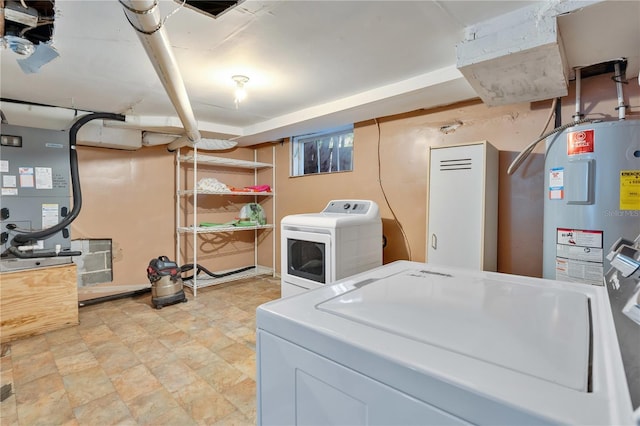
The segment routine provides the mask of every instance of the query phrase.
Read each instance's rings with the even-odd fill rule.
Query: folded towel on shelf
[[[231,192],[231,189],[225,184],[221,182],[214,178],[201,178],[196,185],[196,189],[201,191],[220,192]]]

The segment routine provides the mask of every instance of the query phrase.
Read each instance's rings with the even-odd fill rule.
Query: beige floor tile
[[[61,424],[74,419],[70,403],[61,377],[57,372],[31,381],[25,384],[16,386],[16,403],[18,419],[21,425],[40,425]]]
[[[252,355],[255,352],[245,345],[243,344],[235,343],[217,351],[216,352],[219,356],[231,364],[235,362],[242,362],[248,357]]]
[[[136,421],[132,416],[126,404],[122,401],[117,393],[111,393],[102,397],[96,399],[86,404],[76,407],[73,412],[80,425],[86,425],[91,426],[98,425],[102,426],[113,425],[137,425]]]
[[[248,418],[240,411],[236,410],[225,418],[219,420],[212,424],[212,426],[245,426],[254,425],[257,423],[254,421],[252,421]]]
[[[49,347],[48,343],[45,336],[41,335],[18,340],[10,342],[11,348],[11,356],[15,358],[27,355],[32,355],[41,353]]]
[[[90,346],[99,344],[117,337],[112,331],[106,324],[102,324],[94,327],[89,327],[79,330],[79,332],[86,344]]]
[[[237,342],[233,339],[227,336],[220,330],[214,326],[209,329],[212,330],[216,330],[212,333],[214,333],[220,337],[215,338],[209,337],[206,342],[201,340],[206,347],[213,352],[217,353],[219,351],[232,345]],[[200,339],[200,334],[196,338]]]
[[[66,375],[71,373],[78,372],[93,367],[97,367],[99,364],[94,355],[88,351],[84,351],[76,354],[54,359],[60,375]]]
[[[204,380],[200,379],[182,388],[174,393],[174,395],[181,405],[191,417],[195,421],[201,424],[211,424],[225,417],[237,409]]]
[[[13,393],[0,403],[0,425],[11,424],[18,424],[17,407],[15,393]],[[2,384],[11,383],[2,381]]]
[[[46,396],[50,393],[61,392],[65,391],[64,385],[61,376],[57,372],[41,377],[27,383],[14,383],[13,387],[16,399],[16,404],[34,403],[39,399]]]
[[[118,393],[123,401],[129,401],[143,394],[152,392],[162,387],[162,385],[157,379],[149,370],[145,365],[140,364],[138,365],[126,370],[112,378],[112,382]]]
[[[48,343],[52,346],[66,343],[79,340],[81,336],[78,331],[78,328],[73,326],[50,332],[46,333],[45,337]]]
[[[187,412],[181,407],[179,407],[164,412],[153,420],[151,424],[156,425],[177,425],[184,426],[197,425],[197,422],[191,418]]]
[[[162,336],[171,334],[180,330],[168,321],[162,317],[155,315],[150,319],[146,319],[140,324],[150,335],[157,336]]]
[[[116,375],[127,369],[139,364],[140,361],[133,351],[125,345],[119,340],[111,340],[103,343],[93,349],[93,352],[101,366],[108,375]]]
[[[12,358],[9,353],[5,356],[0,358],[0,374],[2,374],[3,379],[7,373],[12,375]]]
[[[256,353],[252,353],[244,359],[239,359],[231,363],[232,366],[240,371],[247,376],[255,380],[256,378]]]
[[[82,338],[77,340],[75,340],[51,346],[50,351],[56,360],[58,359],[74,355],[80,353],[85,352],[89,352],[89,348]]]
[[[93,367],[91,368],[69,374],[62,377],[67,394],[72,407],[77,407],[116,391],[109,377],[101,367]]]
[[[228,388],[237,384],[247,377],[242,372],[225,361],[220,359],[198,370],[196,372],[216,390],[222,393]]]
[[[176,360],[170,362],[164,363],[151,368],[151,371],[162,385],[170,392],[174,392],[198,380],[199,378],[198,374],[180,360]]]
[[[256,412],[256,384],[254,380],[249,378],[247,378],[235,385],[228,388],[224,393],[224,397],[228,400],[239,410],[246,416],[250,418],[255,418]]]
[[[177,347],[173,351],[179,359],[180,359],[187,365],[194,370],[201,368],[211,363],[220,358],[206,347],[196,341],[190,341]]]
[[[173,332],[169,334],[165,334],[161,336],[157,339],[168,348],[172,350],[176,349],[178,347],[183,344],[187,343],[191,340],[191,336],[187,333],[181,330]]]
[[[15,394],[2,403],[1,425],[106,425],[110,424],[129,425],[246,425],[255,424],[255,309],[260,304],[279,297],[279,281],[259,279],[242,281],[201,289],[197,300],[187,291],[188,303],[172,305],[156,311],[150,304],[150,295],[116,300],[82,307],[79,314],[80,325],[13,342],[11,353],[1,361],[1,378],[13,381]]]
[[[255,327],[250,328],[245,326],[242,326],[225,333],[230,338],[235,340],[240,343],[245,344],[251,345],[251,346],[255,351]]]
[[[56,365],[52,354],[45,348],[43,352],[36,354],[32,354],[16,357],[12,357],[12,369],[13,379],[15,383],[26,383],[38,378],[57,372]]]
[[[154,421],[165,412],[175,409],[182,409],[171,393],[169,393],[164,387],[150,393],[142,395],[126,403],[132,415],[138,424],[162,424]]]
[[[111,326],[112,331],[116,334],[125,345],[130,346],[143,339],[149,337],[149,333],[142,327],[132,322],[128,322],[130,323],[121,324],[117,326]]]
[[[152,337],[148,337],[137,342],[130,346],[130,348],[140,361],[150,368],[158,365],[178,359],[176,354],[156,339]]]
[[[94,307],[92,306],[90,307],[84,307],[79,310],[79,324],[77,327],[78,331],[88,328],[95,327],[104,324],[104,323],[97,313],[96,311],[87,311],[87,309]]]

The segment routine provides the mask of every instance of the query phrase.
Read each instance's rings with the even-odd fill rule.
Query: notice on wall
[[[3,175],[2,178],[2,187],[5,188],[16,188],[17,186],[17,179],[15,175]]]
[[[42,225],[43,229],[49,228],[59,223],[59,213],[58,215],[59,208],[58,204],[42,204]]]
[[[53,187],[52,168],[42,167],[35,167],[35,185],[36,189],[52,189]]]
[[[620,210],[640,210],[640,170],[622,170],[620,173]]]
[[[595,230],[581,230],[562,228],[557,228],[556,269],[556,279],[559,280],[597,285],[602,285],[604,270],[603,231]]]
[[[0,160],[0,172],[3,173],[8,173],[9,171],[9,161],[7,160]]]
[[[576,155],[590,153],[594,152],[595,145],[594,130],[590,129],[591,130],[586,130],[567,133],[567,156]]]
[[[564,168],[560,167],[556,168],[552,168],[549,173],[549,199],[554,200],[560,200],[564,198]]]
[[[25,188],[34,188],[34,171],[33,167],[19,167],[19,175],[20,187]]]

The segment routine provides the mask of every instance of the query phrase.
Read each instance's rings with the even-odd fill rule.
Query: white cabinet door
[[[458,146],[432,148],[430,158],[427,253],[427,259],[429,263],[483,270],[495,270],[495,247],[497,216],[497,150],[487,143],[481,143]],[[486,253],[487,239],[493,240],[487,245],[492,248],[493,253]],[[488,147],[492,151],[488,162],[487,151]],[[487,175],[487,167],[496,168]],[[489,206],[489,202],[495,206]]]

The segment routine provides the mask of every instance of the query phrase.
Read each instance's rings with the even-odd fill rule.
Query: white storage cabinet
[[[273,239],[271,266],[258,265],[258,232],[265,230],[274,230],[274,225],[270,223],[252,226],[226,226],[206,227],[198,226],[198,195],[230,197],[238,196],[253,197],[253,202],[258,202],[259,197],[275,197],[275,164],[256,161],[258,152],[254,150],[254,161],[250,161],[199,154],[196,148],[187,155],[182,155],[179,148],[176,153],[176,258],[179,265],[189,263],[198,264],[198,239],[206,234],[216,233],[222,235],[237,232],[254,232],[254,256],[253,269],[219,278],[213,278],[194,275],[193,280],[185,280],[184,285],[192,289],[195,298],[198,288],[265,274],[275,275],[275,247],[276,235]],[[249,184],[257,185],[257,174],[260,169],[271,168],[271,192],[254,192],[212,191],[197,189],[199,167],[213,169],[236,169],[247,172],[247,177],[254,176]],[[183,259],[181,248],[181,243],[185,235],[191,236],[193,249],[191,260]],[[188,164],[193,164],[193,181],[189,189],[182,189],[183,167]],[[192,223],[186,224],[189,203],[181,204],[181,199],[186,196],[193,196],[193,202]],[[267,219],[273,221],[275,217],[275,201],[271,212],[265,212]],[[229,270],[217,270],[209,265],[201,265],[217,274],[223,274]],[[275,146],[272,151],[272,159],[275,159]]]
[[[497,271],[498,174],[498,150],[485,140],[468,144],[430,148],[428,197],[427,244],[427,263],[480,270]]]

